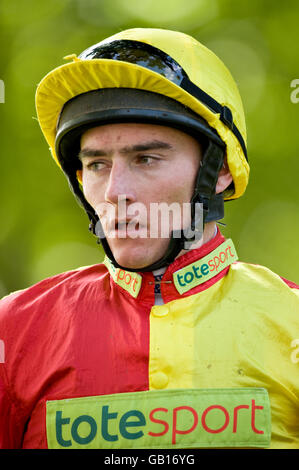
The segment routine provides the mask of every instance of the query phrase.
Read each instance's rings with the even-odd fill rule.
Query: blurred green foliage
[[[227,203],[224,234],[233,238],[242,260],[267,266],[279,274],[299,283],[299,209],[298,176],[299,172],[298,139],[299,105],[291,101],[291,80],[299,79],[298,60],[298,36],[299,2],[290,0],[284,2],[266,0],[246,2],[232,0],[120,0],[0,0],[0,79],[5,83],[5,103],[0,103],[1,143],[0,272],[0,296],[15,290],[24,288],[46,277],[65,270],[100,262],[103,254],[88,230],[88,218],[75,202],[64,177],[52,159],[37,122],[34,103],[36,86],[46,73],[63,63],[62,58],[71,53],[79,53],[87,47],[120,30],[133,27],[155,27],[179,30],[192,35],[220,56],[231,71],[239,86],[247,117],[249,159],[251,166],[251,179],[246,195],[239,200]]]

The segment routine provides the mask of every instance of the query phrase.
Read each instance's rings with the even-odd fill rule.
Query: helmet
[[[123,122],[139,122],[165,125],[179,129],[205,142],[205,148],[192,199],[193,209],[196,201],[203,204],[205,222],[223,218],[223,200],[236,199],[243,194],[248,183],[249,173],[246,146],[246,131],[243,107],[237,86],[230,73],[223,63],[215,54],[192,37],[180,32],[147,28],[135,28],[118,33],[85,50],[78,57],[74,54],[66,57],[70,62],[51,71],[39,84],[36,93],[36,106],[39,123],[55,160],[65,173],[74,193],[88,214],[91,230],[96,234],[100,223],[93,209],[85,199],[76,174],[81,165],[78,157],[81,135],[89,128],[104,124]],[[153,270],[171,263],[180,251],[186,239],[182,232],[181,237],[172,236],[167,251],[162,258],[152,265],[139,271]],[[215,195],[217,179],[225,157],[233,179],[232,185],[222,194]],[[102,232],[101,241],[106,253],[116,267],[128,268],[118,265]],[[194,228],[195,221],[193,216],[192,223]]]

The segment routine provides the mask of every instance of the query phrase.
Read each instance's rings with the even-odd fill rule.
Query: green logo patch
[[[182,294],[203,283],[215,276],[229,265],[238,260],[238,257],[232,240],[228,239],[213,251],[203,258],[175,272],[173,276],[174,283],[178,292]]]
[[[115,283],[116,283],[131,294],[135,298],[137,298],[139,292],[141,287],[142,281],[142,276],[138,273],[126,271],[119,268],[115,268],[111,262],[108,257],[105,257],[104,262],[103,262],[107,268],[109,272]]]
[[[128,448],[166,448],[236,447],[266,447],[270,446],[271,430],[271,422],[269,398],[266,390],[262,388],[235,388],[215,389],[179,389],[160,391],[149,391],[59,400],[47,402],[47,433],[48,447],[72,449],[85,448],[103,448],[107,449]]]

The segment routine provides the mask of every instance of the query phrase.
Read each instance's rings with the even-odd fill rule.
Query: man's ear
[[[228,166],[226,160],[225,161],[221,169],[219,174],[218,179],[216,186],[216,194],[221,193],[230,185],[233,180]]]

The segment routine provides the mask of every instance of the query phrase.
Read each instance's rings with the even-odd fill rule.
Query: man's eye
[[[137,159],[138,163],[145,164],[145,165],[149,165],[153,163],[153,162],[158,159],[150,155],[139,155]]]
[[[105,165],[103,162],[97,161],[93,161],[95,162],[91,162],[86,165],[89,170],[97,171],[103,169]]]

